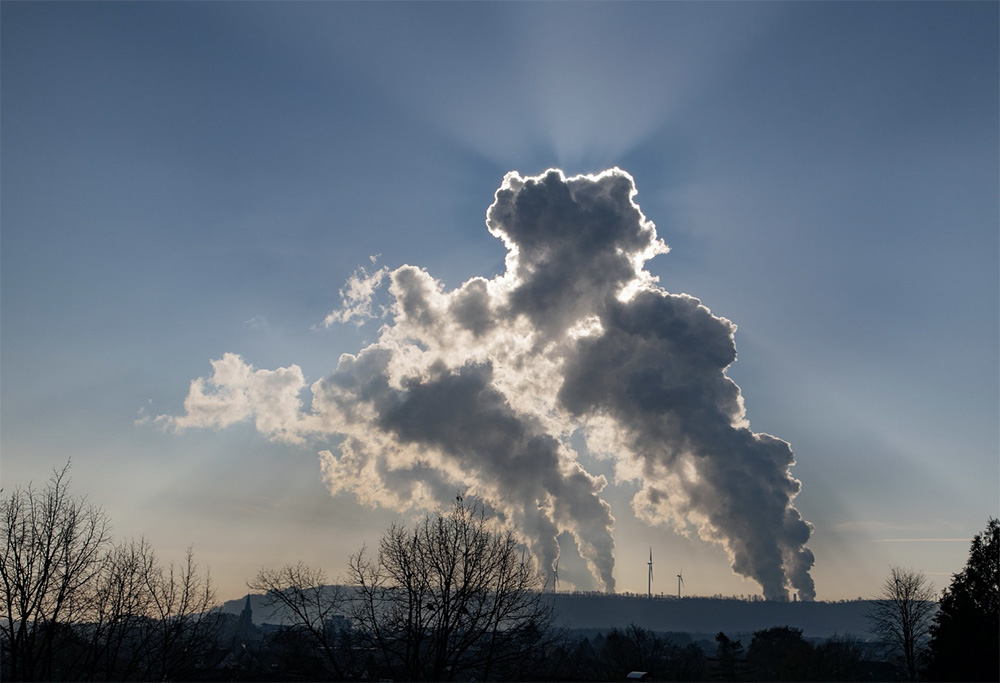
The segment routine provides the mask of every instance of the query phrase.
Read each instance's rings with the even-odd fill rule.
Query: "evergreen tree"
[[[990,517],[985,531],[973,539],[966,567],[953,577],[952,583],[944,592],[940,601],[940,607],[932,627],[931,658],[926,677],[933,680],[972,681],[997,681],[1000,677],[1000,520]]]
[[[719,667],[718,676],[720,680],[729,681],[738,681],[745,672],[745,666],[741,666],[741,661],[744,656],[744,649],[741,640],[733,641],[720,631],[715,638],[717,643],[716,658]]]
[[[746,655],[747,662],[759,680],[774,681],[802,681],[808,679],[813,647],[802,637],[802,629],[782,626],[755,631]]]

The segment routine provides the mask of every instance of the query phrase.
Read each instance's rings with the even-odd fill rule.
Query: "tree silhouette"
[[[328,585],[325,574],[322,569],[310,567],[300,562],[296,565],[287,565],[279,569],[261,569],[255,579],[247,584],[250,589],[263,592],[267,606],[283,613],[300,633],[323,658],[338,679],[345,676],[345,665],[348,653],[342,645],[346,637],[341,623],[345,605],[345,595],[341,587]],[[287,633],[284,638],[290,642],[295,639]]]
[[[429,515],[413,529],[394,524],[382,537],[377,557],[371,558],[362,550],[350,560],[349,577],[358,590],[351,613],[355,627],[380,654],[392,677],[410,680],[451,680],[458,676],[486,680],[499,677],[514,678],[527,673],[518,670],[532,665],[551,639],[552,609],[541,592],[541,581],[534,568],[522,562],[517,540],[510,530],[496,529],[480,510],[458,498],[449,512]]]
[[[760,680],[777,681],[794,681],[807,680],[810,674],[810,663],[813,647],[803,638],[801,629],[784,626],[755,631],[747,652],[746,660]]]
[[[675,648],[661,635],[632,623],[625,629],[612,628],[605,636],[601,654],[606,680],[620,679],[634,669],[650,673],[653,678],[659,679],[666,674]]]
[[[54,473],[44,488],[18,488],[0,500],[0,529],[4,537],[0,560],[0,674],[6,680],[162,680],[200,677],[226,655],[219,646],[220,613],[215,607],[215,592],[208,574],[201,576],[189,548],[185,564],[162,566],[145,539],[112,545],[107,515],[83,497],[69,494],[69,464]]]
[[[864,668],[864,654],[862,641],[858,638],[849,634],[834,636],[815,646],[813,654],[813,680],[824,681],[856,681],[869,680]]]
[[[110,542],[109,522],[103,510],[89,503],[86,498],[69,495],[68,463],[60,470],[55,470],[46,486],[40,490],[30,485],[25,489],[17,488],[0,502],[0,529],[5,539],[0,558],[0,583],[2,587],[2,613],[0,617],[4,653],[9,674],[14,679],[50,679],[54,677],[53,665],[59,641],[59,622],[68,622],[89,605],[88,593],[97,580],[103,565],[102,554]]]
[[[940,608],[931,629],[930,659],[927,675],[931,680],[977,681],[996,681],[1000,676],[1000,578],[1000,520],[990,517],[985,532],[976,535],[971,544],[969,558],[964,569],[954,576],[950,586],[944,590],[940,603]]]
[[[893,566],[868,614],[872,632],[876,634],[891,654],[901,658],[910,681],[915,681],[926,650],[930,627],[936,605],[933,591],[922,573]]]
[[[744,653],[744,649],[741,640],[731,640],[725,633],[720,631],[715,638],[717,644],[716,656],[719,666],[719,678],[726,681],[735,681],[741,678],[745,668],[741,663]]]

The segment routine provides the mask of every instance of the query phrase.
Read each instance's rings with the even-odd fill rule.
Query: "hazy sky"
[[[380,327],[394,318],[324,324],[357,268],[423,268],[444,292],[459,291],[472,277],[501,282],[508,249],[486,227],[486,212],[509,171],[532,177],[557,166],[568,176],[619,167],[634,178],[639,208],[671,250],[644,263],[664,292],[689,294],[735,325],[739,359],[726,372],[740,387],[751,429],[790,442],[802,488],[793,505],[815,527],[810,541],[817,599],[873,595],[891,563],[924,570],[940,589],[965,562],[969,538],[1000,510],[1000,221],[998,217],[998,5],[990,2],[906,3],[36,3],[0,4],[0,87],[2,463],[2,487],[40,481],[71,457],[74,488],[106,508],[120,537],[145,535],[164,559],[179,559],[188,544],[212,571],[224,600],[239,596],[258,567],[303,559],[338,575],[349,557],[393,521],[418,515],[364,505],[348,487],[332,496],[321,472],[321,451],[339,456],[343,438],[323,429],[275,440],[248,421],[178,430],[156,416],[183,416],[192,379],[213,377],[213,362],[232,352],[256,370],[300,367],[305,385],[338,376],[338,359],[380,342]],[[736,576],[722,547],[638,518],[631,503],[641,484],[616,478],[614,462],[589,451],[579,431],[558,446],[591,477],[609,480],[600,496],[612,513],[616,590],[645,592],[648,548],[653,547],[657,592],[673,593],[680,570],[692,595],[759,593],[759,584]],[[561,586],[598,587],[568,533],[559,536]],[[374,301],[391,304],[386,275]]]

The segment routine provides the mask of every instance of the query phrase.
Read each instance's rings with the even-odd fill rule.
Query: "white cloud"
[[[357,271],[349,278],[344,289],[340,290],[341,306],[328,314],[324,320],[324,325],[328,327],[336,323],[342,323],[353,322],[359,326],[367,320],[383,316],[385,311],[373,312],[373,299],[376,291],[388,272],[388,268],[384,267],[370,273],[363,267],[359,267]],[[373,265],[377,262],[378,256],[369,256]]]
[[[306,386],[301,369],[295,365],[275,370],[256,370],[237,354],[227,353],[221,359],[212,361],[213,374],[209,379],[199,378],[192,382],[184,403],[185,413],[180,416],[161,416],[156,420],[164,425],[180,430],[194,427],[203,428],[210,427],[223,428],[238,422],[254,419],[257,430],[269,438],[297,443],[303,441],[303,435],[308,432],[307,419],[301,412],[302,403],[298,396]]]

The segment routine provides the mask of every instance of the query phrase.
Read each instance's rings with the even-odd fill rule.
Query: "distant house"
[[[649,672],[641,671],[633,671],[626,675],[626,680],[633,681],[648,681],[651,677]]]

